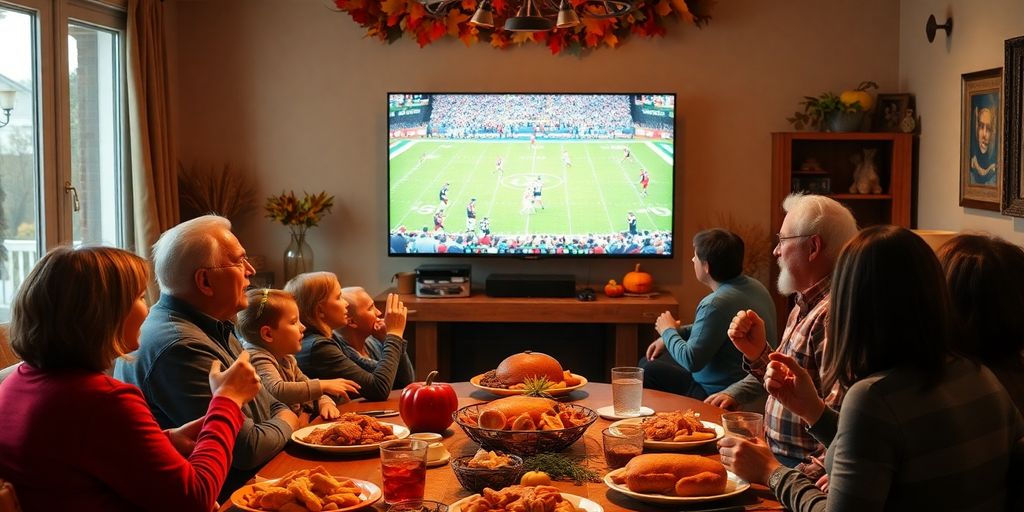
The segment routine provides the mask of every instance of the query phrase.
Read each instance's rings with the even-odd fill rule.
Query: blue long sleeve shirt
[[[733,279],[720,283],[717,289],[702,299],[697,308],[694,322],[678,329],[672,328],[665,329],[661,334],[668,352],[678,364],[691,373],[694,379],[709,394],[715,393],[744,378],[747,372],[742,368],[742,354],[734,347],[727,334],[728,326],[738,311],[752,309],[764,320],[768,343],[773,347],[777,346],[777,336],[774,304],[767,289],[757,280],[741,274]]]

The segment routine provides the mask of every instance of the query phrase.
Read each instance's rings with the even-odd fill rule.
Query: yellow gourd
[[[550,485],[552,481],[550,477],[547,473],[540,471],[528,471],[521,477],[520,484],[524,486]]]

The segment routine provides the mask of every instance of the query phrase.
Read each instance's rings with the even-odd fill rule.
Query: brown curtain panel
[[[131,157],[135,244],[137,253],[148,258],[153,244],[161,233],[179,222],[179,204],[176,169],[173,163],[171,137],[166,45],[163,16],[163,4],[161,0],[130,0],[128,7],[127,32],[129,121],[131,137]]]

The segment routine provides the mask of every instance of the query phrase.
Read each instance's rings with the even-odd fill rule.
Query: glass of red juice
[[[644,431],[639,425],[621,425],[607,428],[602,431],[604,454],[606,463],[610,469],[616,469],[624,466],[634,457],[643,453]]]
[[[422,500],[424,496],[426,469],[426,456],[428,445],[426,441],[414,439],[401,439],[384,442],[380,447],[383,495],[386,503],[392,504],[405,500]]]

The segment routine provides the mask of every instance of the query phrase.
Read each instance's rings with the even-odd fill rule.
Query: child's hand
[[[323,419],[328,420],[332,420],[338,418],[341,414],[339,409],[333,404],[327,404],[321,405],[320,410],[320,415]]]
[[[403,337],[407,319],[407,309],[402,302],[397,294],[388,294],[385,316],[385,322],[387,326],[387,333],[399,337]]]
[[[666,330],[670,328],[678,328],[679,322],[672,315],[669,311],[665,311],[656,319],[655,326],[656,331],[659,336]]]
[[[320,380],[321,389],[324,394],[341,397],[344,397],[346,402],[348,399],[348,393],[358,393],[360,386],[358,383],[347,379],[339,378],[334,379],[324,379]]]

